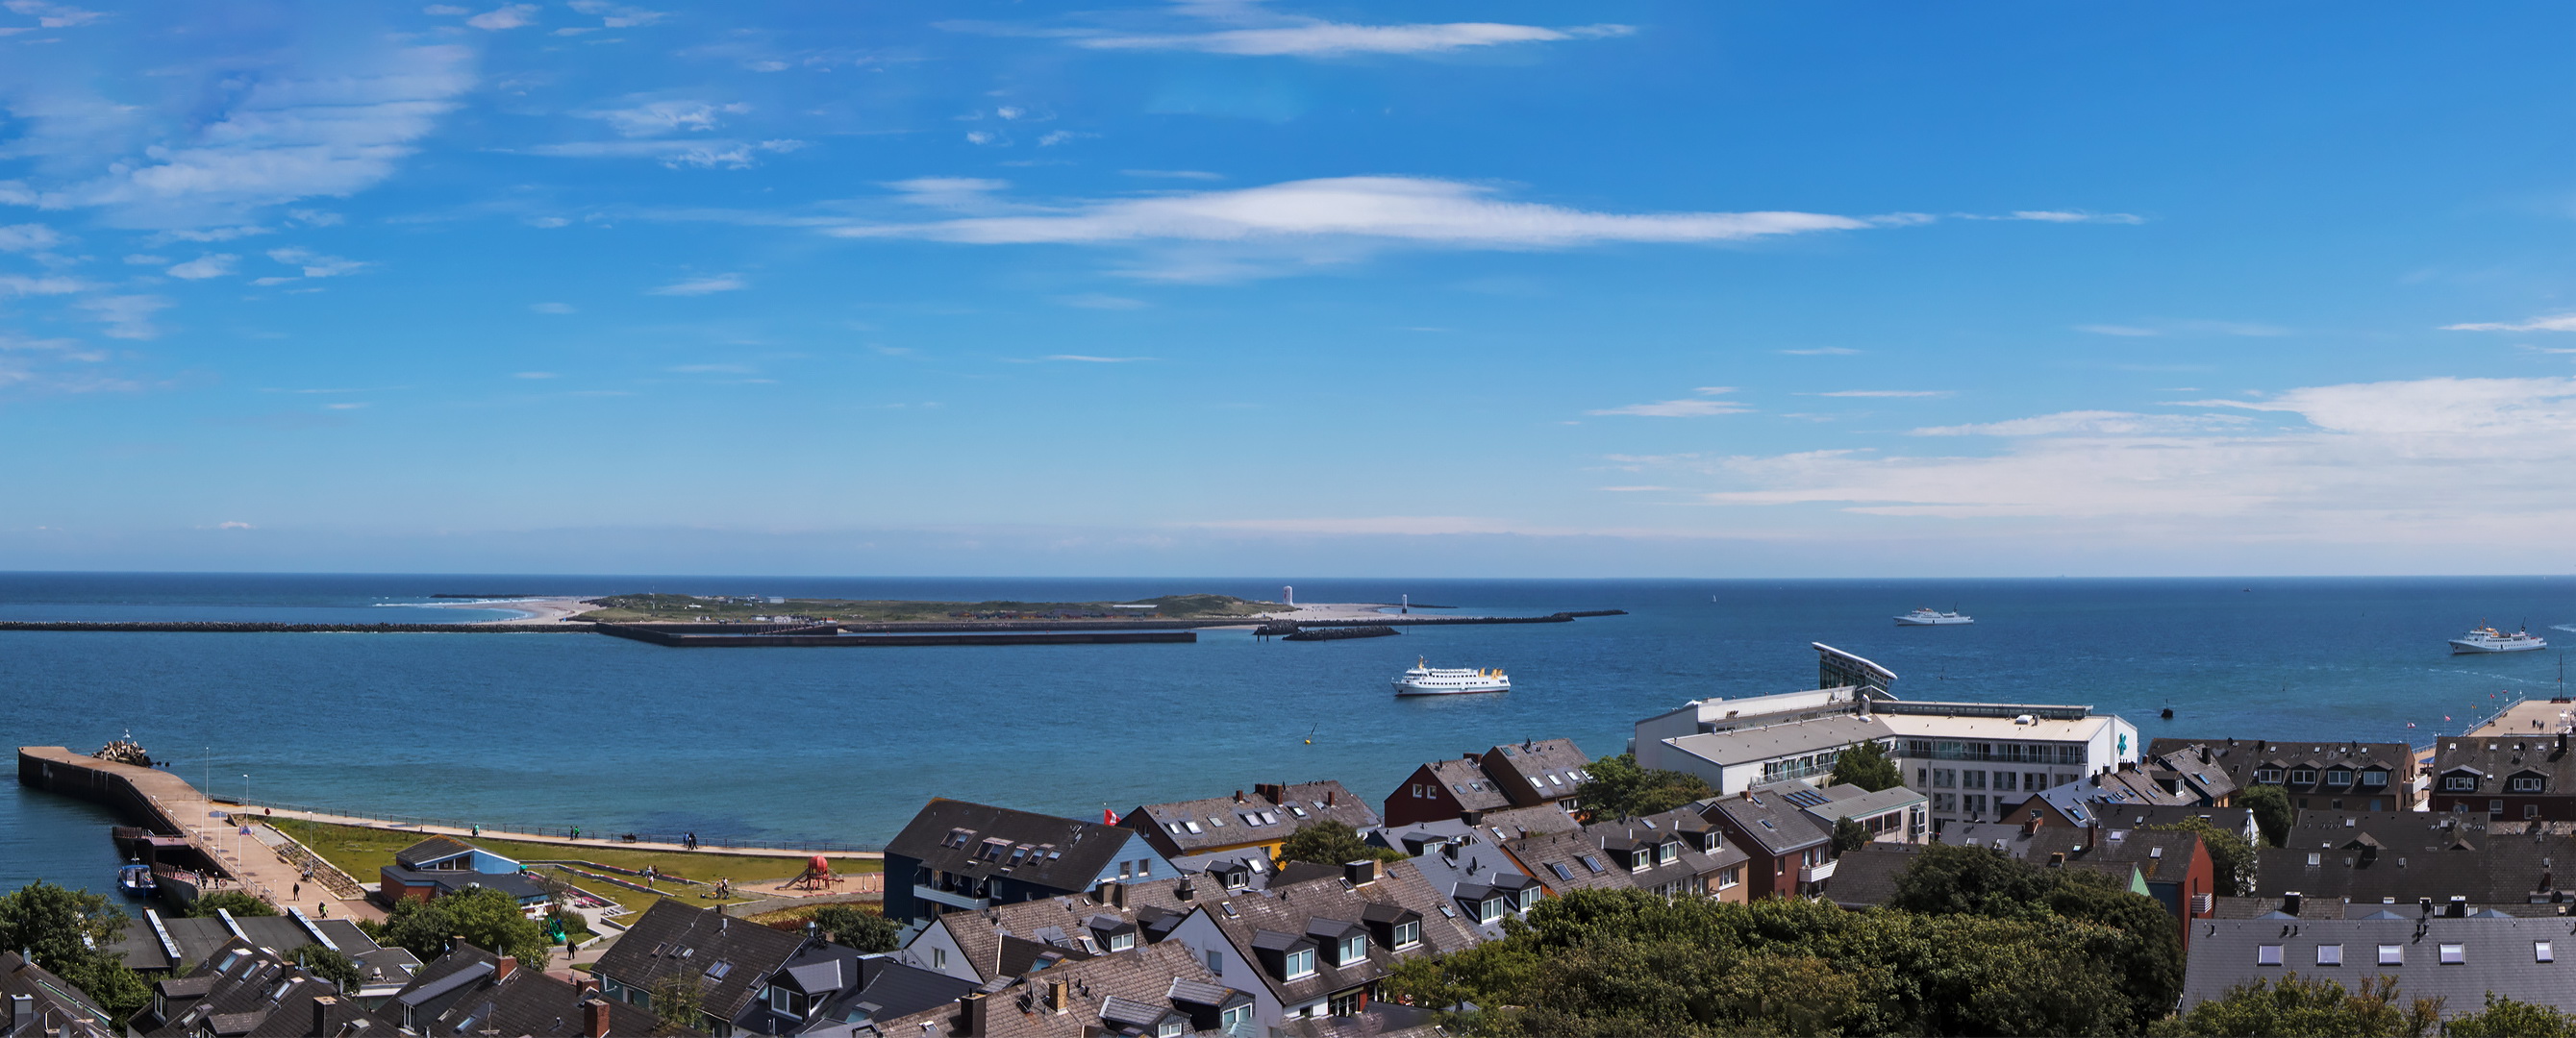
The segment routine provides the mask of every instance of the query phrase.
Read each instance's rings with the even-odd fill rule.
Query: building
[[[880,1017],[868,1034],[899,1038],[925,1038],[930,1035],[987,1038],[1093,1038],[1110,1035],[1166,1038],[1205,1033],[1252,1034],[1253,996],[1216,978],[1190,947],[1163,943],[1060,964],[1043,973],[1003,980],[964,991],[952,1003],[902,1016]]]
[[[792,1034],[800,1028],[803,1016],[783,1011],[771,989],[778,974],[823,941],[729,918],[715,909],[698,909],[668,898],[651,905],[597,961],[592,972],[604,997],[636,1007],[650,1007],[656,988],[666,984],[687,984],[699,990],[701,1011],[698,1020],[673,1022],[722,1038],[740,1034]]]
[[[2134,866],[2148,893],[2175,916],[2186,953],[2192,946],[2191,922],[2209,916],[2219,891],[2213,863],[2201,838],[2190,832],[2110,828],[2090,830],[2030,826],[2028,844],[2022,852],[2032,863],[2055,866],[2089,862]]]
[[[1429,762],[1419,767],[1384,801],[1383,824],[1394,826],[1461,818],[1475,818],[1494,811],[1549,806],[1569,815],[1577,808],[1576,788],[1589,778],[1590,759],[1569,739],[1547,739],[1495,746],[1482,753],[1468,752],[1457,759]]]
[[[1747,897],[1786,896],[1804,897],[1823,893],[1835,870],[1830,827],[1808,814],[1790,794],[1814,790],[1803,782],[1792,785],[1760,787],[1694,804],[1703,819],[1719,828],[1727,842],[1747,854]]]
[[[2251,808],[2136,803],[2085,799],[2081,783],[2036,795],[2012,811],[2013,824],[2031,820],[2034,814],[2041,826],[2084,828],[2094,825],[2140,829],[2164,827],[2195,819],[2245,838],[2249,846],[2260,846],[2263,841]]]
[[[881,1029],[881,1022],[935,1012],[954,1005],[978,986],[932,971],[920,969],[889,955],[870,955],[857,958],[858,980],[837,997],[821,1001],[798,1034],[823,1038],[875,1038],[890,1033]],[[791,974],[810,967],[790,967]]]
[[[2303,894],[2307,900],[2398,905],[2460,901],[2473,904],[2528,903],[2567,904],[2571,898],[2570,862],[2576,862],[2576,838],[2549,832],[2507,835],[2490,832],[2472,816],[2419,812],[2304,812],[2283,846],[2258,848],[2256,895],[2270,897]]]
[[[2494,820],[2535,821],[2576,821],[2576,767],[2571,767],[2567,731],[2554,733],[2502,736],[2448,736],[2437,741],[2430,804],[2431,811],[2481,815]],[[2305,802],[2294,796],[2294,803],[2307,807]]]
[[[2149,756],[2164,757],[2194,745],[2208,750],[2212,765],[2240,790],[2257,784],[2282,786],[2294,809],[2414,810],[2419,800],[2415,787],[2420,774],[2413,748],[2403,742],[2285,741],[2266,739],[2200,739],[2158,738],[2148,745]]]
[[[93,1004],[85,992],[14,951],[0,951],[0,996],[5,996],[5,1012],[0,1012],[0,1035],[40,1038],[113,1038],[119,1033],[111,1027],[106,1012]]]
[[[528,877],[521,863],[446,836],[432,836],[396,853],[394,864],[381,866],[378,900],[388,906],[405,899],[425,901],[471,888],[497,889],[514,898],[531,918],[543,915],[552,902],[552,890]]]
[[[1872,662],[1817,642],[1823,689],[1736,700],[1704,700],[1637,723],[1634,747],[1640,766],[1696,774],[1721,794],[1828,773],[1844,748],[1873,741],[1894,758],[1909,787],[1926,793],[1932,834],[1955,822],[1997,820],[2028,795],[2140,759],[2136,728],[2115,715],[2094,714],[2090,706],[1907,701],[1886,691],[1896,675]]]
[[[384,998],[405,987],[421,964],[407,949],[381,947],[349,919],[314,920],[300,909],[290,907],[280,916],[234,916],[222,910],[215,917],[167,917],[152,908],[143,909],[139,918],[129,919],[120,939],[105,947],[128,966],[149,977],[163,976],[208,960],[235,940],[288,953],[311,943],[347,956],[361,972],[362,987],[353,994],[363,999]]]
[[[2576,1011],[2576,988],[2555,961],[2557,947],[2572,942],[2565,918],[2516,918],[2489,913],[2466,917],[2422,913],[2414,906],[2401,906],[2354,919],[2275,914],[2256,919],[2199,921],[2186,968],[2182,1005],[2185,1011],[2202,1002],[2222,998],[2231,987],[2258,979],[2276,982],[2289,973],[2334,980],[2354,991],[2382,976],[2396,980],[2399,1000],[2440,999],[2444,1018],[2482,1011],[2488,994],[2560,1009]]]
[[[1861,827],[1872,841],[1921,842],[1928,836],[1928,796],[1900,785],[1873,792],[1851,784],[1821,786],[1795,779],[1781,787],[1804,787],[1800,791],[1788,793],[1804,812],[1831,832],[1841,819],[1848,818]]]
[[[128,1022],[128,1033],[155,1038],[292,1038],[297,1035],[336,1038],[357,1034],[393,1034],[397,1023],[365,1008],[356,998],[344,994],[333,984],[298,967],[281,953],[236,939],[186,976],[155,981],[150,1005]]]
[[[517,959],[461,943],[427,966],[381,1008],[386,1015],[397,1017],[405,1031],[427,1038],[470,1038],[482,1035],[578,1035],[594,1038],[661,1033],[662,1021],[647,1008],[607,999],[596,992],[546,975],[542,969],[522,968]]]
[[[1477,944],[1479,939],[1447,897],[1435,891],[1412,863],[1364,861],[1348,864],[1340,873],[1296,882],[1274,881],[1268,889],[1199,901],[1161,943],[1189,948],[1204,963],[1214,982],[1252,994],[1252,1025],[1266,1029],[1300,1017],[1365,1017],[1414,1019],[1418,1014],[1394,1012],[1376,1003],[1376,987],[1397,962],[1416,957],[1443,954]]]
[[[1320,821],[1338,821],[1360,831],[1378,824],[1378,816],[1337,781],[1317,781],[1304,784],[1257,784],[1250,795],[1238,789],[1231,797],[1138,806],[1120,818],[1119,825],[1140,831],[1167,860],[1256,848],[1275,855],[1280,844],[1296,829]]]
[[[1719,826],[1704,818],[1695,804],[1656,815],[1587,824],[1573,831],[1536,834],[1506,841],[1501,844],[1546,892],[1558,895],[1581,889],[1637,889],[1672,897],[1695,895],[1739,902],[1746,899],[1747,852],[1728,842]],[[1536,907],[1538,890],[1528,890],[1518,910]]]
[[[1106,882],[1131,882],[1177,875],[1177,870],[1140,830],[945,799],[934,799],[885,847],[886,874],[885,915],[916,931],[942,912],[1082,893]]]
[[[1475,923],[1479,936],[1489,941],[1504,936],[1499,920],[1535,907],[1542,894],[1542,886],[1488,830],[1456,819],[1391,829],[1374,829],[1364,836],[1368,842],[1405,853],[1435,891],[1447,895],[1456,909]],[[1560,818],[1567,817],[1551,807],[1543,810]]]

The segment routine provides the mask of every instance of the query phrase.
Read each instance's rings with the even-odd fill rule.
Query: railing
[[[2497,708],[2482,716],[2475,718],[2469,725],[2462,729],[2462,735],[2472,734],[2479,728],[2497,720],[2514,707],[2526,700],[2526,695],[2518,693],[2500,704]]]
[[[502,838],[518,835],[572,840],[572,825],[547,825],[518,822],[489,822],[437,817],[367,813],[353,809],[224,796],[208,796],[213,803],[326,817],[314,819],[328,825],[333,817],[395,827],[435,826],[482,833]],[[731,848],[789,850],[823,853],[878,853],[884,845],[845,841],[756,837],[699,837],[696,846],[703,850],[721,850]],[[634,842],[682,843],[687,834],[601,828],[581,825],[579,839],[614,845],[634,836]],[[243,816],[257,820],[274,821],[275,817]]]

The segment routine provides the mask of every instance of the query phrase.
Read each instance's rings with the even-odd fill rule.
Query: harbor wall
[[[195,633],[588,633],[593,625],[586,623],[404,624],[326,624],[193,621],[104,622],[60,621],[0,621],[0,631],[166,632]]]
[[[1196,642],[1195,631],[1036,631],[987,634],[789,635],[680,634],[623,625],[597,624],[600,633],[668,647],[859,647],[1187,643]]]

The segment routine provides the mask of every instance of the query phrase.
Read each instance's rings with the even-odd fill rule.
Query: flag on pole
[[[1118,816],[1110,809],[1104,808],[1102,825],[1116,825],[1118,822]]]

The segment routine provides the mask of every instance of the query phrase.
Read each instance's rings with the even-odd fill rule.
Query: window
[[[1207,969],[1212,975],[1223,976],[1223,956],[1220,951],[1212,949],[1206,952]]]
[[[1569,881],[1573,878],[1570,871],[1563,863],[1549,862],[1546,866],[1562,881]]]
[[[1987,787],[1987,773],[1979,770],[1969,770],[1962,773],[1963,788],[1983,790]]]
[[[1366,995],[1365,988],[1346,992],[1332,996],[1328,1004],[1328,1012],[1335,1017],[1355,1017],[1364,1011],[1366,1003]]]
[[[1934,788],[1955,788],[1957,784],[1956,769],[1937,768],[1932,771],[1933,779],[1932,784]]]
[[[2314,785],[2317,778],[2317,773],[2314,769],[2306,768],[2300,768],[2291,770],[2290,779],[2291,784],[2306,785]]]
[[[942,842],[943,846],[951,848],[964,848],[971,837],[971,831],[960,828],[953,829]]]
[[[1583,855],[1578,859],[1591,873],[1598,874],[1605,871],[1596,857],[1591,855]]]
[[[1119,952],[1129,950],[1136,946],[1136,935],[1131,933],[1115,933],[1108,936],[1105,945],[1110,952]]]
[[[2404,946],[2400,944],[2379,944],[2378,948],[2377,963],[2382,966],[2402,966],[2404,959],[2403,954]]]
[[[2387,785],[2389,776],[2387,771],[2375,770],[2364,771],[2361,775],[2361,783],[2366,787],[2383,787]]]
[[[1718,882],[1718,888],[1722,890],[1734,887],[1741,883],[1743,870],[1741,865],[1726,868],[1720,871]]]
[[[1190,834],[1197,834],[1202,832],[1202,828],[1195,820],[1185,822],[1184,824]]]
[[[2446,965],[2452,965],[2465,964],[2465,944],[2447,943],[2439,945],[2439,963]]]
[[[1475,910],[1479,922],[1492,922],[1501,917],[1504,910],[1504,899],[1499,896],[1482,900],[1476,903]]]
[[[2309,852],[2306,857],[2306,864],[2310,867],[2317,867],[2322,865],[2322,854],[2319,852]]]
[[[1367,941],[1365,934],[1358,934],[1346,938],[1340,942],[1336,961],[1338,965],[1348,965],[1361,961],[1366,957]]]
[[[1667,842],[1659,845],[1656,856],[1658,863],[1670,863],[1676,861],[1678,856],[1679,844],[1675,842]]]
[[[1182,825],[1177,822],[1168,822],[1163,824],[1169,833],[1176,835],[1182,834],[1184,831]],[[1416,786],[1416,795],[1419,796],[1419,786]]]
[[[1409,920],[1396,924],[1393,930],[1393,947],[1397,949],[1409,948],[1420,944],[1421,924],[1419,920]]]
[[[2524,818],[2527,820],[2537,820],[2540,816],[2540,810],[2538,805],[2526,805],[2524,809]]]
[[[2255,774],[2258,783],[2269,784],[2280,784],[2283,774],[2281,769],[2267,767],[2258,769]]]
[[[2343,964],[2343,946],[2339,944],[2319,944],[2316,949],[2316,966],[2339,966]]]
[[[1210,827],[1215,828],[1221,828],[1225,825],[1220,818],[1213,816],[1208,816],[1207,820]]]
[[[1946,813],[1955,812],[1957,795],[1952,793],[1933,793],[1931,797],[1933,811]]]
[[[1248,1026],[1252,1016],[1252,1007],[1247,1005],[1225,1009],[1221,1014],[1221,1029],[1229,1031]]]
[[[2476,787],[2476,780],[2474,776],[2468,775],[2450,775],[2444,777],[2444,790],[2449,791],[2474,791]]]
[[[1152,877],[1151,859],[1139,859],[1136,863],[1136,876],[1140,878],[1148,878]]]
[[[2283,946],[2278,944],[2264,944],[2257,947],[2257,966],[2280,966],[2283,961]]]
[[[2327,771],[2327,781],[2329,785],[2350,785],[2352,774],[2350,770],[2345,768],[2334,768]]]
[[[2501,800],[2491,800],[2487,802],[2489,814],[2500,817],[2504,809],[2504,802]]]
[[[2516,777],[2511,780],[2512,790],[2518,793],[2536,793],[2541,791],[2542,781],[2536,777]]]
[[[1284,961],[1286,979],[1294,980],[1313,975],[1316,971],[1315,952],[1312,948],[1292,949],[1285,954]]]
[[[1133,863],[1128,861],[1122,861],[1118,863],[1118,874],[1121,879],[1127,879],[1132,877]]]
[[[934,969],[944,970],[947,964],[947,950],[943,948],[933,948],[932,953],[932,965]]]
[[[1158,1024],[1156,1032],[1157,1038],[1178,1038],[1185,1033],[1186,1022],[1178,1019],[1167,1019]]]
[[[2534,941],[2535,962],[2540,963],[2554,963],[2553,945],[2551,941]]]

